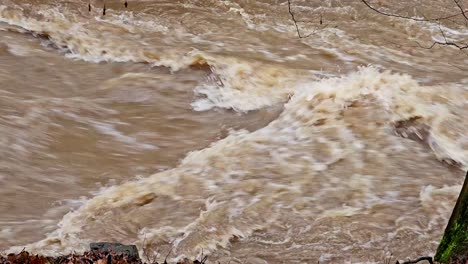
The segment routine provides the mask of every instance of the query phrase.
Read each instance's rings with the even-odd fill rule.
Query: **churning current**
[[[290,0],[300,33],[307,38],[299,38],[285,0],[130,0],[126,9],[122,1],[106,1],[106,16],[102,15],[103,2],[88,1],[74,0],[0,0],[0,250],[13,251],[25,247],[30,251],[53,255],[86,250],[89,242],[106,241],[136,244],[141,249],[171,253],[170,258],[192,257],[205,253],[213,263],[344,263],[375,263],[391,255],[401,259],[434,254],[459,192],[468,164],[468,57],[465,52],[449,45],[425,48],[445,37],[461,42],[468,37],[468,30],[464,24],[409,20],[378,14],[357,0]],[[454,13],[453,2],[446,0],[370,1],[384,11],[416,16],[436,17]]]

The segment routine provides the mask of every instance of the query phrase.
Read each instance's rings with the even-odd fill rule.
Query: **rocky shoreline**
[[[31,254],[24,250],[17,254],[11,253],[5,256],[0,253],[0,264],[171,264],[167,261],[167,257],[160,262],[157,259],[153,258],[145,262],[140,258],[137,247],[134,245],[125,245],[118,243],[113,243],[102,242],[98,243],[90,243],[90,250],[81,254],[74,253],[56,257],[44,256]],[[415,260],[408,260],[404,262],[396,261],[396,264],[426,264],[424,263],[437,264],[431,257],[422,257]],[[206,264],[207,262],[208,256],[202,256],[201,260],[195,259],[196,260],[185,259],[173,264]],[[452,261],[446,264],[468,264],[468,255],[462,259]],[[389,264],[393,263],[391,258],[382,260],[382,264]]]
[[[59,256],[55,257],[38,255],[31,254],[24,250],[17,254],[11,253],[4,256],[0,253],[0,264],[170,264],[167,260],[167,258],[159,262],[155,259],[145,263],[139,256],[136,246],[132,245],[126,245],[115,243],[103,243],[94,243],[90,244],[90,250],[81,254],[72,253],[67,255]],[[194,260],[184,259],[174,264],[205,264],[207,260],[207,256],[203,256],[201,260]]]

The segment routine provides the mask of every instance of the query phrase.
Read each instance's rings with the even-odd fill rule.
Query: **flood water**
[[[89,242],[102,241],[129,243],[164,254],[172,248],[170,259],[208,254],[210,263],[364,263],[376,263],[391,255],[403,259],[434,254],[463,182],[468,163],[468,52],[447,46],[426,47],[442,39],[441,29],[451,41],[468,41],[468,28],[460,16],[440,24],[383,16],[369,9],[360,0],[294,0],[290,3],[302,34],[311,36],[299,39],[285,0],[130,0],[126,9],[122,1],[106,1],[106,16],[102,16],[103,1],[92,1],[89,13],[87,0],[0,0],[0,251],[28,250],[52,255],[87,250]],[[370,1],[382,10],[417,17],[437,17],[458,12],[450,0]]]

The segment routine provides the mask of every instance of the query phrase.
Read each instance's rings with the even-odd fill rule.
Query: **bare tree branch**
[[[299,37],[299,38],[303,38],[303,35],[302,37],[298,26],[297,21],[294,15],[294,14],[291,9],[291,4],[290,0],[288,0],[288,11],[291,16],[292,20],[293,20],[297,33]]]
[[[449,41],[446,36],[440,25],[440,21],[439,24],[439,28],[440,32],[443,37],[445,42],[436,42],[437,44],[442,45],[453,46],[459,48],[460,50],[467,49],[468,49],[468,44],[465,44],[461,45],[454,42]]]
[[[455,3],[459,9],[460,9],[461,13],[466,20],[468,20],[468,17],[466,13],[468,10],[464,10],[460,3],[460,0],[454,0]]]
[[[416,42],[421,48],[430,49],[437,45],[442,46],[450,46],[458,48],[460,50],[468,50],[468,43],[459,43],[449,40],[441,26],[441,20],[445,20],[453,18],[459,16],[463,16],[467,22],[468,21],[467,10],[464,10],[463,6],[460,4],[460,0],[453,0],[456,5],[460,11],[460,13],[455,14],[448,16],[437,18],[417,18],[395,14],[384,12],[376,8],[369,4],[367,0],[361,0],[367,7],[376,12],[382,15],[393,17],[410,20],[421,22],[438,22],[439,30],[445,42],[439,41],[435,41],[428,47],[423,47],[420,43]]]
[[[102,15],[105,16],[106,14],[106,1],[104,0],[103,3],[103,10]],[[88,12],[91,12],[92,9],[91,0],[89,0],[88,3]],[[125,0],[124,4],[125,8],[128,8],[128,0]]]
[[[317,33],[318,29],[316,26],[312,33],[310,33],[306,35],[302,35],[299,28],[298,23],[304,21],[298,21],[295,16],[293,10],[292,12],[291,4],[291,0],[287,0],[288,4],[288,10],[291,17],[295,26],[297,34],[300,39],[305,38],[307,38]],[[321,26],[322,24],[323,26],[319,29],[323,29],[327,27],[328,25],[323,25],[323,20],[323,18],[321,14],[320,16],[320,20],[319,22]]]
[[[369,4],[367,0],[361,0],[367,7],[376,12],[383,15],[388,16],[406,19],[422,22],[426,21],[438,21],[453,18],[457,16],[464,15],[464,11],[462,10],[461,9],[462,12],[443,17],[435,18],[418,18],[400,15],[396,14],[388,13],[382,11],[376,8]],[[458,0],[454,0],[455,2]]]

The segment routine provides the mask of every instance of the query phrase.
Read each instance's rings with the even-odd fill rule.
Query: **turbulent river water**
[[[0,250],[27,250],[48,254],[58,254],[86,250],[89,242],[102,241],[132,243],[164,255],[172,248],[171,258],[209,254],[211,262],[232,263],[375,263],[392,254],[399,259],[433,254],[450,215],[468,167],[468,55],[454,47],[423,48],[442,38],[439,27],[435,22],[421,22],[380,15],[356,0],[293,0],[291,6],[302,34],[311,36],[299,39],[285,0],[130,0],[127,8],[119,1],[106,1],[106,16],[102,15],[102,2],[91,1],[92,10],[88,12],[88,2],[80,0],[0,0]],[[438,0],[370,1],[382,10],[413,16],[436,17],[456,12],[452,1]],[[468,29],[460,22],[439,25],[451,40],[468,39]]]

